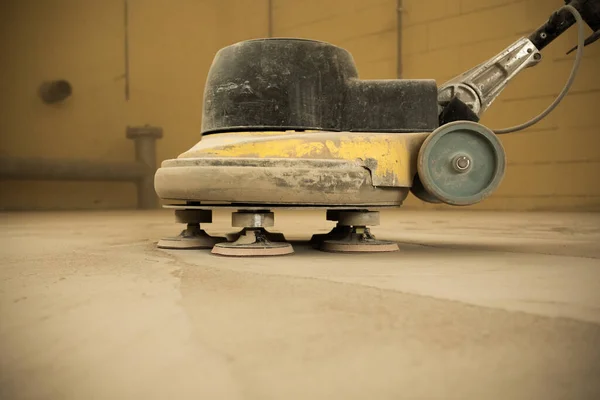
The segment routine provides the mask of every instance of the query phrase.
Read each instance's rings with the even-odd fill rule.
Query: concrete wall
[[[199,137],[203,83],[213,55],[221,47],[239,40],[269,35],[268,0],[129,0],[130,64],[130,99],[124,100],[124,25],[123,0],[6,0],[0,6],[0,51],[4,58],[0,66],[0,153],[4,155],[60,157],[132,161],[133,145],[125,139],[125,126],[147,123],[164,127],[165,136],[158,144],[158,161],[175,156],[192,145]],[[599,209],[600,135],[595,111],[600,101],[600,44],[588,47],[580,74],[571,94],[549,118],[525,132],[502,137],[510,160],[506,180],[497,194],[475,208],[512,209],[558,208],[563,209]],[[511,42],[538,26],[562,1],[555,0],[403,0],[402,65],[405,78],[436,78],[440,83],[497,53]],[[326,40],[351,50],[362,78],[396,78],[398,37],[396,0],[271,0],[271,33],[275,36],[293,36]],[[574,30],[548,47],[543,64],[523,74],[508,88],[482,121],[495,129],[522,122],[540,112],[561,89],[573,60],[563,52],[575,44]],[[99,208],[134,207],[136,189],[130,184],[23,182],[1,182],[0,203],[1,208]],[[70,79],[75,93],[65,104],[55,107],[44,106],[35,95],[40,81],[57,78]],[[429,208],[411,197],[406,206]]]
[[[586,48],[585,55],[578,77],[570,93],[554,112],[543,121],[525,131],[502,136],[508,159],[508,169],[504,183],[495,195],[473,208],[504,209],[600,209],[600,127],[597,110],[600,103],[600,46],[596,43]],[[561,6],[564,2],[555,0],[403,0],[402,51],[404,78],[435,78],[440,83],[489,58],[520,37],[529,33],[544,22],[553,10]],[[481,122],[492,128],[502,128],[522,123],[536,115],[548,106],[564,85],[573,63],[573,54],[566,56],[565,52],[576,44],[576,32],[573,28],[543,51],[543,62],[536,67],[524,72],[513,81],[484,116]],[[409,205],[420,206],[420,202],[410,199]]]
[[[272,0],[273,36],[310,38],[327,41],[344,48],[351,52],[356,62],[360,76],[367,79],[382,78],[395,78],[397,69],[397,27],[396,0]]]
[[[133,144],[124,137],[126,125],[152,124],[164,127],[164,138],[158,142],[158,160],[172,158],[198,141],[200,133],[202,97],[205,78],[215,52],[224,45],[250,37],[264,37],[267,33],[267,2],[225,0],[215,1],[185,0],[128,0],[129,14],[130,98],[125,100],[124,13],[124,0],[5,0],[0,3],[0,154],[25,157],[74,158],[115,161],[132,161],[134,157]],[[0,209],[101,208],[136,207],[135,186],[129,183],[13,182],[0,182]],[[38,86],[44,79],[66,78],[73,86],[73,96],[63,104],[56,106],[45,106],[37,96]]]

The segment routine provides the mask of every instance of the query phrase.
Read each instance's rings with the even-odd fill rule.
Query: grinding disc
[[[159,241],[157,245],[158,248],[167,249],[210,249],[216,244],[226,241],[226,239],[222,237],[213,237],[209,235],[203,230],[195,230],[191,235],[189,230],[184,230],[179,236],[164,238]]]
[[[272,242],[267,239],[264,230],[245,230],[235,242],[219,243],[214,246],[211,252],[216,255],[238,257],[280,256],[294,253],[293,247],[288,243],[276,242]]]
[[[390,241],[384,241],[375,239],[368,229],[364,229],[364,233],[357,233],[355,228],[354,230],[343,238],[326,240],[321,243],[320,250],[330,252],[358,253],[359,252],[369,253],[382,252],[393,252],[399,250],[398,244]]]
[[[358,242],[354,243],[341,240],[326,240],[321,245],[320,250],[328,252],[353,253],[357,253],[361,252],[365,253],[386,252],[394,252],[399,250],[397,243],[376,240],[363,242]]]
[[[219,243],[213,247],[211,253],[216,255],[236,257],[251,257],[274,256],[288,255],[294,253],[293,248],[290,243],[271,243],[268,245],[233,245],[233,243]]]

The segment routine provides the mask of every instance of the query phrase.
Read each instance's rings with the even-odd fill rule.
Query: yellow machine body
[[[305,131],[287,131],[283,132],[233,132],[206,136],[197,144],[177,158],[163,162],[155,177],[155,189],[162,200],[209,203],[247,204],[273,206],[307,206],[320,207],[343,206],[400,206],[407,195],[417,172],[417,159],[421,146],[431,132],[413,133],[384,133]]]

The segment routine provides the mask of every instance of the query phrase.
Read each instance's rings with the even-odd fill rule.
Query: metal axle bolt
[[[465,172],[469,169],[470,169],[472,163],[470,158],[467,156],[462,155],[454,158],[453,162],[453,166],[457,172]]]

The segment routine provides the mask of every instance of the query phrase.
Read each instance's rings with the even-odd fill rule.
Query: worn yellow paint
[[[409,153],[402,135],[394,134],[385,135],[377,134],[341,137],[338,147],[333,141],[327,141],[326,144],[331,154],[339,158],[350,160],[355,159],[361,159],[367,166],[371,168],[374,175],[384,181],[387,181],[390,186],[395,186],[398,181],[405,181],[413,179],[409,176],[411,172],[410,165],[411,156]],[[374,165],[371,160],[376,161],[376,168]]]
[[[256,136],[258,135],[263,136],[274,136],[281,135],[282,131],[248,131],[244,132],[235,132],[234,135],[239,136]],[[314,133],[319,131],[312,130],[298,131],[292,130],[283,131],[285,132],[287,134],[295,134]]]
[[[179,158],[263,158],[338,159],[356,162],[371,171],[373,186],[409,187],[416,172],[416,160],[420,146],[429,133],[410,133],[406,134],[335,132],[294,132],[273,134],[273,132],[243,132],[204,137],[195,147],[180,155]]]
[[[205,148],[195,155],[224,157],[231,158],[241,157],[262,158],[311,158],[322,153],[324,146],[322,142],[307,141],[300,139],[281,139],[281,135],[271,140],[263,140],[255,141],[251,140],[241,141],[212,148]]]

